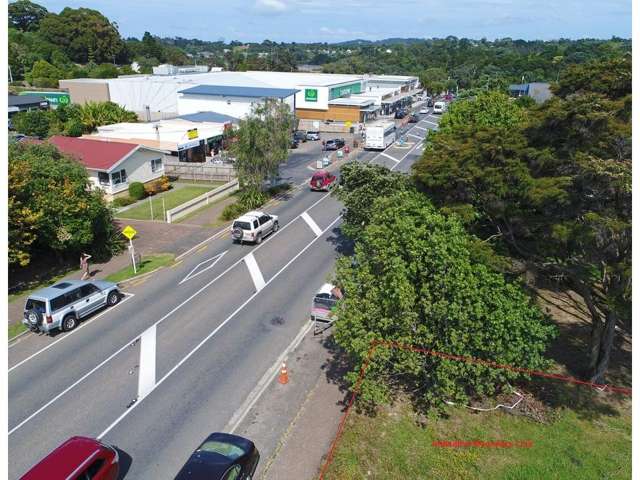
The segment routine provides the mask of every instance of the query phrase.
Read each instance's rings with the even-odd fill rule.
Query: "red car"
[[[69,439],[53,451],[21,477],[21,480],[83,480],[87,479],[98,480],[116,480],[119,472],[119,456],[115,449],[91,438],[77,436]]]
[[[322,170],[315,173],[312,177],[310,181],[310,186],[311,190],[320,191],[328,191],[331,186],[336,180],[336,176],[326,171]]]

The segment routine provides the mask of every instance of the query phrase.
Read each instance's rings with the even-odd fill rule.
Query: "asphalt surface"
[[[310,300],[319,287],[330,278],[341,244],[339,228],[342,205],[327,193],[312,192],[303,186],[264,209],[279,216],[280,230],[258,246],[232,244],[227,232],[215,237],[177,263],[128,288],[120,304],[87,318],[77,330],[52,337],[27,334],[9,347],[9,478],[15,479],[68,438],[75,435],[93,436],[118,447],[121,457],[121,478],[150,479],[173,478],[196,446],[212,431],[222,431],[272,364],[308,323]],[[420,123],[405,126],[406,145],[389,147],[385,152],[361,152],[357,161],[382,164],[405,173],[422,153],[422,139],[438,118],[423,115]],[[316,159],[322,155],[320,142],[308,142],[292,153],[280,176],[299,184],[310,177]]]

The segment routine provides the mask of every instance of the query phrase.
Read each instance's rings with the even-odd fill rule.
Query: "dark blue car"
[[[213,433],[197,448],[175,478],[177,480],[250,480],[254,474],[260,458],[259,452],[251,441],[239,436],[223,433]]]

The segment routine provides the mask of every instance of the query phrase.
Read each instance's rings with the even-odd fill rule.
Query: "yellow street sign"
[[[194,129],[190,129],[187,131],[188,137],[188,139],[191,140],[198,138],[198,132],[197,128],[192,128]]]
[[[130,240],[137,234],[137,232],[134,228],[129,225],[123,229],[121,233]]]
[[[345,127],[347,128],[351,128],[352,124],[352,122],[351,121],[347,121],[346,123],[345,121]]]

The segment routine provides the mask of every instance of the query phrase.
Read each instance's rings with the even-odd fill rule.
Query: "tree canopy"
[[[345,295],[338,308],[335,339],[356,361],[356,367],[347,377],[353,383],[374,339],[411,345],[451,355],[468,356],[531,369],[546,367],[544,353],[555,329],[518,285],[507,282],[502,275],[475,261],[471,253],[473,241],[457,218],[440,214],[424,195],[408,187],[392,193],[381,193],[366,209],[368,218],[357,237],[354,255],[339,258],[336,279]],[[359,398],[374,403],[388,400],[391,387],[401,385],[428,406],[441,406],[443,399],[464,402],[471,398],[495,393],[521,376],[513,372],[389,348],[377,350],[368,367]],[[352,184],[353,176],[342,178],[340,188],[352,192],[345,204],[347,212],[360,209],[362,197],[354,194],[363,184]],[[365,177],[376,173],[365,168]],[[396,182],[391,174],[387,187]],[[361,167],[351,166],[354,171]]]
[[[38,29],[40,21],[46,16],[48,12],[46,8],[42,6],[27,0],[18,0],[8,4],[8,19],[9,27],[12,27],[22,31],[34,31]]]

